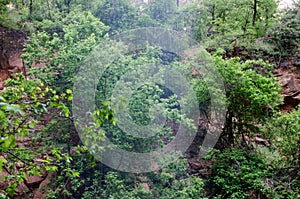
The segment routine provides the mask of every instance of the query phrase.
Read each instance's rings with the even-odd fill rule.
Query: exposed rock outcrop
[[[4,81],[8,78],[9,78],[11,74],[21,72],[26,73],[25,67],[21,58],[21,55],[23,51],[23,45],[26,37],[25,34],[19,31],[14,30],[10,30],[1,26],[0,27],[0,90],[2,90],[4,86]]]
[[[286,113],[291,111],[295,108],[296,108],[299,103],[300,105],[300,73],[294,67],[290,67],[287,69],[282,67],[278,69],[274,75],[277,77],[278,81],[282,87],[282,95],[284,99],[284,104],[280,107],[282,112]]]

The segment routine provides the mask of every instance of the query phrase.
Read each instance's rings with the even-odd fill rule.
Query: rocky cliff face
[[[282,112],[287,113],[291,111],[295,108],[300,104],[300,68],[297,67],[293,65],[290,66],[286,68],[282,67],[278,68],[274,74],[278,81],[282,87],[282,94],[284,98],[284,104],[280,107]]]
[[[25,73],[25,67],[22,60],[20,56],[21,56],[23,49],[23,44],[26,38],[25,34],[19,31],[14,30],[10,30],[1,26],[0,27],[0,90],[3,89],[4,85],[3,81],[4,81],[11,76],[10,75],[17,72],[21,72]]]

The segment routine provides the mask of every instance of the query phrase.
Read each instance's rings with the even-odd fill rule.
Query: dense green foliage
[[[249,198],[250,194],[250,191],[254,190],[259,192],[264,191],[263,183],[267,176],[268,172],[266,166],[260,158],[254,154],[248,151],[243,151],[233,148],[225,150],[223,153],[217,152],[213,157],[214,163],[213,163],[211,180],[216,193],[216,198],[229,198],[233,199],[238,198]]]
[[[300,39],[300,29],[299,25],[300,21],[300,17],[299,12],[300,6],[299,1],[295,6],[295,7],[289,10],[285,11],[284,12],[278,23],[274,26],[273,26],[269,32],[270,36],[270,42],[274,43],[275,44],[278,51],[283,55],[287,55],[295,53],[299,47]]]
[[[254,39],[259,37],[263,37],[274,22],[274,15],[276,11],[277,6],[275,1],[271,0],[256,1],[256,0],[225,1],[221,0],[207,0],[203,3],[208,7],[207,11],[211,19],[210,25],[208,33],[213,35],[211,43],[217,46],[227,47],[230,45],[235,45],[238,43],[250,42]]]
[[[32,137],[31,142],[31,146],[40,145],[41,139],[35,136],[35,131],[40,130],[37,126],[43,119],[43,114],[47,114],[51,109],[56,111],[59,114],[67,116],[69,115],[69,109],[64,104],[70,97],[71,91],[66,92],[69,94],[57,95],[55,90],[51,89],[40,81],[26,80],[23,76],[19,75],[14,78],[6,81],[7,88],[3,94],[2,92],[0,105],[1,109],[0,111],[1,119],[1,153],[5,153],[7,156],[0,158],[0,166],[7,166],[11,172],[9,176],[6,176],[1,180],[14,179],[3,192],[9,195],[13,196],[19,183],[24,181],[27,175],[40,175],[41,165],[35,164],[33,160],[39,156],[39,152],[32,150],[28,150],[23,146],[17,146],[17,140],[22,140],[25,136]],[[26,165],[27,170],[23,171],[14,170],[14,162],[19,162]],[[49,158],[49,162],[46,161],[44,166],[48,171],[56,170]]]
[[[299,54],[300,22],[299,13],[299,1],[291,8],[278,13],[276,0],[206,0],[202,3],[196,2],[184,4],[180,1],[169,0],[143,1],[115,0],[88,1],[76,0],[28,0],[0,1],[0,26],[21,30],[27,34],[22,56],[28,69],[28,78],[18,73],[5,81],[5,88],[0,95],[0,171],[7,171],[8,175],[1,177],[1,181],[10,183],[0,192],[1,198],[13,198],[18,191],[18,186],[26,181],[29,175],[41,175],[44,170],[49,173],[54,173],[44,198],[122,198],[135,199],[142,198],[182,199],[229,198],[233,199],[262,198],[295,199],[300,197],[300,122],[300,112],[299,107],[289,113],[281,113],[279,109],[283,102],[280,86],[273,75],[275,62],[280,58]],[[204,158],[193,154],[187,154],[166,167],[151,172],[138,174],[121,172],[108,167],[95,158],[93,154],[102,150],[101,146],[96,145],[90,148],[88,144],[81,141],[75,127],[76,119],[72,114],[73,86],[75,76],[80,68],[89,66],[85,59],[100,45],[111,36],[135,28],[155,26],[164,27],[186,33],[203,44],[211,54],[204,52],[194,54],[188,59],[181,59],[180,55],[150,45],[146,48],[123,54],[116,58],[108,52],[122,52],[126,45],[119,43],[101,50],[105,51],[101,55],[114,59],[95,86],[97,90],[95,94],[96,110],[91,114],[94,120],[81,128],[86,130],[84,136],[89,136],[97,143],[108,139],[115,145],[124,150],[134,152],[148,152],[160,148],[174,139],[180,122],[194,130],[198,130],[198,137],[203,135],[201,129],[214,124],[202,124],[200,120],[196,127],[182,110],[181,103],[187,106],[191,103],[188,98],[183,97],[179,100],[175,93],[161,84],[145,84],[139,87],[128,100],[129,117],[138,125],[147,126],[151,121],[151,111],[160,111],[167,120],[162,128],[153,128],[155,135],[148,138],[139,138],[129,135],[116,125],[118,121],[111,108],[112,90],[126,73],[132,69],[140,73],[143,64],[158,65],[165,71],[167,65],[183,74],[195,93],[200,112],[208,118],[212,117],[210,107],[212,91],[207,90],[209,83],[215,95],[223,95],[216,82],[200,73],[208,66],[203,57],[207,57],[216,67],[224,84],[226,99],[217,102],[226,105],[226,118],[219,141],[214,149],[205,159],[209,166],[200,165],[196,172],[192,167],[189,158],[202,162]],[[30,138],[30,146],[23,146],[17,143],[26,138]],[[245,50],[244,54],[230,53],[240,47]],[[25,165],[23,170],[14,169],[16,163]],[[259,136],[265,146],[253,142]],[[152,105],[158,105],[159,110],[151,110]],[[131,87],[129,83],[124,83],[121,88]],[[199,141],[195,140],[196,148],[201,148]],[[136,79],[146,79],[145,75],[139,75]],[[274,56],[273,63],[269,63],[270,56]]]
[[[277,83],[271,72],[271,65],[261,60],[255,61],[249,60],[242,64],[239,62],[239,58],[234,58],[229,60],[225,60],[220,57],[215,57],[215,64],[218,68],[224,80],[226,86],[228,103],[227,105],[228,109],[227,114],[226,130],[231,142],[236,142],[232,139],[239,139],[241,135],[244,140],[244,135],[251,136],[259,131],[257,125],[261,124],[273,115],[278,110],[278,106],[282,101],[280,94],[280,87]]]

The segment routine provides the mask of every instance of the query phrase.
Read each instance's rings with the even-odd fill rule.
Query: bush
[[[274,118],[264,125],[264,128],[262,128],[265,133],[273,143],[275,149],[279,156],[279,158],[277,161],[273,160],[273,164],[274,168],[280,169],[285,168],[296,169],[296,170],[300,168],[300,127],[300,111],[299,106],[297,109],[288,114],[280,114],[275,118]]]
[[[263,189],[263,185],[264,179],[268,174],[267,167],[260,158],[256,155],[248,151],[244,151],[234,148],[230,148],[232,149],[227,149],[222,152],[218,151],[215,151],[212,156],[213,163],[212,168],[212,174],[210,178],[210,182],[212,183],[212,190],[216,198],[223,198],[238,199],[249,198],[251,192],[256,192],[260,193]]]

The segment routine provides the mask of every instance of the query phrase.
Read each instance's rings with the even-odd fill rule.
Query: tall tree
[[[104,24],[109,26],[110,28],[110,32],[113,33],[121,32],[128,29],[131,29],[134,24],[137,20],[138,12],[137,8],[131,5],[131,3],[127,0],[104,0],[94,13],[94,15],[100,19]]]
[[[257,0],[254,0],[253,9],[253,16],[252,25],[254,28],[255,24],[257,15]]]
[[[219,0],[205,0],[204,4],[211,15],[211,24],[214,24],[217,31],[226,34],[235,34],[241,36],[247,36],[252,35],[253,37],[257,37],[264,36],[271,23],[277,8],[277,4],[275,0],[260,0],[262,1],[254,0],[231,0],[227,1]]]
[[[29,11],[30,17],[32,15],[33,11],[33,0],[30,0],[29,7]]]

